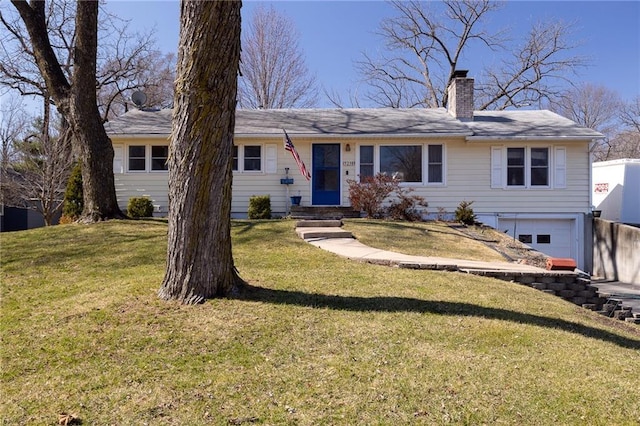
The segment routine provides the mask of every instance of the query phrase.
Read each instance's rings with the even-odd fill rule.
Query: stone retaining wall
[[[485,276],[507,281],[520,283],[552,295],[560,297],[572,303],[597,312],[603,315],[625,321],[636,323],[640,323],[640,313],[634,314],[631,308],[623,306],[620,302],[599,293],[597,287],[592,285],[590,279],[572,272],[550,272],[537,274],[527,273],[516,273],[500,271],[478,270],[464,270],[460,271],[478,275]]]

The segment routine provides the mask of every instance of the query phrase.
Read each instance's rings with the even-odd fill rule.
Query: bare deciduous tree
[[[27,116],[24,111],[21,99],[18,97],[9,97],[7,101],[0,106],[0,200],[0,204],[15,205],[19,202],[17,199],[11,180],[12,166],[17,159],[18,155],[16,147],[17,142],[22,139],[27,128]]]
[[[565,23],[550,22],[533,27],[525,43],[520,46],[509,45],[505,31],[491,33],[483,26],[485,18],[499,8],[501,4],[488,0],[447,0],[440,3],[413,1],[396,1],[392,3],[398,13],[397,17],[384,20],[379,33],[384,38],[386,51],[378,58],[366,54],[356,65],[371,89],[364,96],[370,101],[380,106],[397,107],[446,107],[448,102],[448,88],[464,54],[472,49],[485,49],[491,52],[510,52],[510,56],[499,66],[476,72],[477,109],[499,109],[533,103],[555,95],[558,91],[553,82],[565,79],[567,74],[574,72],[576,68],[585,64],[586,59],[570,54],[572,47],[569,41],[571,26]],[[442,6],[444,12],[440,15],[434,7]]]
[[[107,61],[102,65],[105,75],[98,94],[98,100],[103,116],[106,120],[127,112],[132,107],[131,94],[139,90],[144,92],[146,96],[145,107],[171,108],[173,104],[173,87],[175,76],[176,56],[172,53],[164,54],[155,50],[140,55],[135,61],[135,66],[128,71],[123,70],[115,75],[107,76],[109,69],[117,69],[122,65],[119,59]]]
[[[100,42],[98,47],[96,85],[98,92],[99,109],[104,120],[125,112],[128,100],[133,91],[142,90],[148,94],[148,106],[170,106],[173,98],[172,82],[174,78],[175,54],[163,54],[156,49],[153,31],[142,33],[130,31],[129,22],[107,12],[102,8],[100,13],[104,15],[100,20],[98,30]],[[13,89],[24,95],[46,96],[46,87],[39,71],[26,29],[18,16],[0,14],[0,22],[7,31],[6,36],[0,38],[0,85]],[[76,34],[75,21],[76,7],[74,2],[55,0],[46,2],[45,14],[50,43],[67,79],[71,80],[73,71],[73,50]]]
[[[585,83],[575,86],[564,93],[548,106],[551,110],[584,126],[597,131],[605,135],[605,139],[601,140],[593,149],[594,159],[598,161],[608,159],[612,148],[611,143],[620,129],[619,115],[621,110],[622,104],[620,97],[616,92],[603,86]]]
[[[111,143],[105,131],[97,105],[96,88],[96,70],[98,19],[98,1],[78,1],[76,5],[75,22],[75,35],[73,41],[73,68],[70,79],[66,76],[64,66],[57,56],[49,36],[45,2],[37,1],[11,0],[20,16],[28,33],[28,39],[23,39],[31,48],[42,79],[46,86],[45,92],[54,102],[58,111],[69,125],[75,150],[82,162],[84,209],[81,219],[86,222],[93,222],[106,219],[124,217],[117,204],[112,166],[114,153]]]
[[[601,140],[592,150],[594,161],[604,161],[625,158],[638,158],[640,154],[640,96],[628,103],[623,102],[617,92],[604,86],[587,83],[578,85],[567,91],[555,102],[549,104],[550,109],[586,127],[596,130],[605,135],[605,139]]]
[[[318,93],[315,77],[310,74],[304,60],[303,54],[298,44],[299,35],[292,21],[285,16],[278,14],[273,7],[267,9],[258,5],[246,32],[242,37],[241,77],[239,83],[239,105],[244,108],[306,108],[316,106]]]
[[[226,295],[242,283],[235,269],[232,255],[230,226],[232,169],[232,155],[240,50],[240,1],[206,2],[182,0],[181,6],[181,23],[174,111],[169,160],[169,222],[167,264],[165,276],[158,295],[163,299],[175,299],[187,304],[201,303],[208,298]]]
[[[8,97],[6,103],[0,104],[0,161],[3,171],[14,159],[16,154],[15,149],[15,142],[20,140],[27,127],[27,116],[23,107],[22,100],[18,97]]]
[[[621,122],[624,127],[622,131],[617,136],[614,145],[615,158],[631,158],[640,159],[640,96],[636,96],[633,100],[623,105],[620,117]]]
[[[32,129],[23,140],[15,143],[18,156],[10,165],[7,182],[13,193],[14,205],[20,206],[36,210],[42,215],[46,226],[51,225],[55,216],[62,207],[64,191],[73,161],[71,153],[71,146],[69,138],[58,132],[52,132],[48,129],[50,117],[43,117],[35,121]]]

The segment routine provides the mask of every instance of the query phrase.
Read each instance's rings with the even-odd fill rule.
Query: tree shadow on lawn
[[[561,330],[612,343],[624,348],[640,350],[640,339],[634,339],[626,337],[601,329],[569,321],[508,310],[481,306],[468,303],[424,300],[402,297],[362,297],[331,295],[284,290],[276,290],[248,285],[235,298],[242,300],[297,306],[360,312],[405,312],[428,313],[442,315],[477,317],[502,320]]]

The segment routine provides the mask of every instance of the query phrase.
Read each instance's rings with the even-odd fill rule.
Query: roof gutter
[[[507,141],[565,141],[586,142],[590,142],[596,139],[601,139],[600,137],[586,136],[469,136],[465,139],[469,142],[484,142]]]
[[[292,138],[321,139],[363,139],[367,138],[386,139],[426,138],[440,138],[467,137],[471,133],[408,133],[404,134],[382,133],[368,133],[354,134],[332,133],[325,134],[307,133],[298,133],[287,130],[288,135]],[[267,138],[282,137],[284,134],[264,133],[237,133],[233,136],[237,138]]]

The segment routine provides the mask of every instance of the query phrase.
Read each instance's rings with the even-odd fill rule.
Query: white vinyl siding
[[[590,212],[589,142],[570,142],[557,146],[547,141],[532,141],[527,144],[534,147],[548,147],[551,161],[550,180],[551,186],[542,190],[535,189],[505,190],[506,173],[502,174],[505,163],[502,155],[507,147],[523,147],[522,143],[511,141],[497,143],[483,142],[468,142],[461,138],[440,138],[434,141],[418,138],[403,138],[397,145],[421,145],[426,148],[429,144],[443,145],[443,178],[447,184],[413,184],[413,195],[423,196],[429,204],[428,213],[436,213],[440,208],[452,213],[462,200],[474,201],[473,207],[476,214],[514,213],[527,212],[531,214],[582,214]],[[299,174],[297,166],[291,155],[282,148],[281,137],[275,137],[262,140],[240,137],[235,139],[238,146],[263,144],[264,150],[264,172],[233,173],[232,214],[236,217],[246,217],[249,198],[253,195],[270,195],[273,212],[280,214],[285,211],[288,189],[290,195],[301,195],[303,206],[311,201],[311,184]],[[125,173],[116,174],[116,191],[120,208],[126,208],[129,196],[150,196],[160,215],[168,212],[167,187],[168,173]],[[348,190],[348,179],[357,179],[362,161],[358,148],[342,154],[342,205],[349,205]],[[134,140],[114,139],[114,150],[118,146],[122,147],[122,164],[125,171],[127,166],[127,146],[131,144],[160,145],[167,142],[165,138]],[[305,163],[311,167],[311,146],[316,140],[309,137],[298,137],[295,141],[297,150]],[[378,161],[378,146],[392,144],[386,139],[369,139],[360,144],[355,138],[350,140],[351,146],[374,146],[374,162]],[[285,175],[284,167],[289,167],[289,176],[294,179],[294,184],[286,186],[279,183]],[[270,159],[272,149],[268,145],[275,146],[276,158]],[[114,172],[118,173],[118,155],[114,160]],[[425,166],[429,160],[423,159]],[[275,173],[270,172],[275,167]]]

